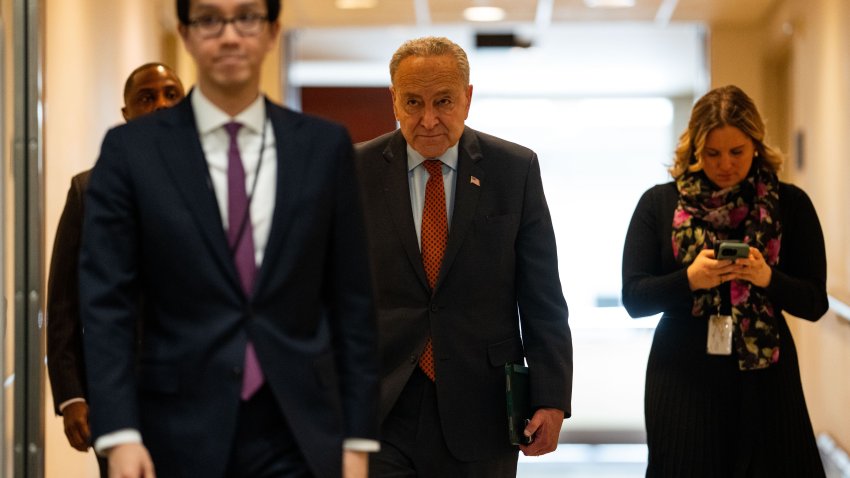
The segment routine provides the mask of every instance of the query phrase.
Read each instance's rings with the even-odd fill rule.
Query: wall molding
[[[832,295],[828,295],[828,298],[830,309],[835,312],[837,316],[841,319],[845,321],[850,322],[850,306],[846,303]]]

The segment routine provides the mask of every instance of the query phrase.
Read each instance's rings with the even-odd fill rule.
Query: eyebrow
[[[745,144],[747,143],[735,146],[734,146],[728,149],[732,150],[736,149],[743,148],[747,145]],[[708,146],[706,146],[702,149],[707,150],[714,151],[718,151],[721,149],[717,148],[713,148]]]
[[[151,94],[155,94],[157,90],[156,88],[142,88],[138,90],[137,91],[134,96],[138,97],[139,96]]]

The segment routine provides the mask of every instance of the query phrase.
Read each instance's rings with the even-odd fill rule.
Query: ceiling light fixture
[[[463,15],[467,21],[478,22],[495,22],[503,20],[506,15],[504,9],[497,7],[491,7],[480,6],[476,7],[469,7],[464,10]]]
[[[585,6],[592,8],[630,8],[635,6],[635,0],[584,0]]]
[[[341,9],[368,9],[377,7],[378,0],[335,0],[335,4],[336,8]]]

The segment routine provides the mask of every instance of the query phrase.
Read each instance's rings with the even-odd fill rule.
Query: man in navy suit
[[[532,442],[518,447],[527,455],[539,455],[555,450],[564,417],[569,416],[572,379],[572,349],[567,307],[560,285],[554,233],[543,190],[537,157],[532,150],[465,127],[472,94],[467,56],[459,46],[444,38],[427,37],[409,41],[397,50],[390,63],[394,111],[401,129],[357,146],[358,174],[363,195],[374,279],[381,360],[381,450],[371,461],[372,476],[450,476],[513,477],[516,473],[518,450],[509,440],[505,393],[505,365],[527,361],[530,371],[530,401],[534,414],[523,432]]]
[[[197,65],[198,83],[182,103],[112,130],[106,136],[88,188],[81,258],[81,307],[95,449],[109,458],[110,477],[178,477],[365,476],[369,451],[377,450],[377,353],[368,263],[350,140],[342,126],[289,111],[266,100],[259,92],[261,62],[278,38],[280,0],[177,0],[180,36]],[[141,321],[139,350],[136,354],[136,321]],[[137,308],[138,296],[144,297],[142,311]]]

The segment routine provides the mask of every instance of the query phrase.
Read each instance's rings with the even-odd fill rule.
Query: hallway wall
[[[843,0],[780,0],[770,17],[744,31],[716,27],[711,30],[712,87],[734,82],[752,94],[767,120],[769,140],[781,146],[787,157],[782,178],[803,188],[812,199],[823,227],[827,252],[829,293],[850,304],[850,213],[847,208],[850,198],[850,157],[850,33],[842,26],[850,14],[850,3]],[[850,377],[846,372],[850,366],[850,322],[831,311],[816,324],[794,319],[790,323],[797,345],[808,406],[816,433],[825,432],[831,435],[844,450],[850,450],[850,415],[846,412],[850,399]]]

